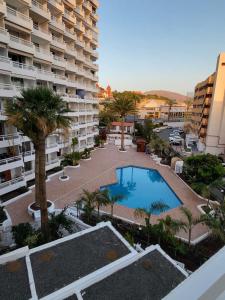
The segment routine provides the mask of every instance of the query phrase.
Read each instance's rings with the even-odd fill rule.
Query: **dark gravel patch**
[[[15,261],[10,262],[3,265],[0,265],[0,299],[5,300],[9,299],[10,300],[21,300],[30,299],[31,297],[30,287],[29,282],[26,265],[25,258],[22,258]]]
[[[30,256],[37,293],[39,297],[45,296],[61,288],[114,261],[130,253],[128,249],[114,234],[108,227],[102,228],[74,239],[35,253]]]
[[[120,299],[127,300],[160,300],[164,297],[179,284],[185,279],[185,276],[176,268],[163,256],[156,250],[146,255],[139,260],[127,267],[115,273],[103,280],[88,288],[82,292],[83,298],[85,300],[116,300]]]

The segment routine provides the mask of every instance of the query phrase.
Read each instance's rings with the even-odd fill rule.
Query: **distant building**
[[[133,134],[134,132],[134,123],[132,122],[125,122],[123,123],[124,129],[124,133],[127,134]],[[111,125],[110,129],[110,133],[121,133],[121,127],[122,123],[120,122],[112,122]]]
[[[113,96],[112,90],[109,84],[105,89],[102,87],[98,85],[99,89],[99,91],[98,98],[103,99],[111,99]]]
[[[225,53],[221,53],[218,58],[217,63],[216,71],[211,75],[204,81],[198,84],[195,89],[195,94],[193,106],[192,123],[192,129],[194,133],[198,136],[199,140],[199,146],[207,153],[215,154],[216,155],[225,154]]]
[[[153,99],[149,99],[142,103],[140,104],[138,108],[138,117],[141,119],[149,119],[147,118],[153,119],[157,119],[168,120],[168,118],[172,121],[183,121],[187,112],[187,106],[184,104],[176,104],[170,108],[169,105],[167,105],[165,100]]]

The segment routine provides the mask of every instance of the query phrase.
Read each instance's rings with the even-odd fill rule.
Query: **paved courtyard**
[[[66,168],[66,174],[70,176],[70,181],[62,182],[58,180],[59,175],[56,175],[47,182],[47,198],[55,203],[56,208],[62,208],[68,205],[72,205],[79,197],[84,189],[91,191],[97,190],[100,186],[109,184],[116,181],[115,168],[128,165],[133,165],[157,169],[182,201],[184,205],[190,209],[195,217],[199,217],[201,215],[196,206],[205,202],[197,196],[184,184],[180,178],[176,176],[170,168],[158,165],[147,155],[143,153],[137,153],[134,149],[130,149],[125,153],[120,153],[114,145],[107,145],[106,149],[98,149],[92,152],[92,159],[89,161],[80,160],[80,168],[75,169],[71,168]],[[13,225],[23,222],[33,221],[27,212],[27,207],[34,199],[34,188],[31,194],[27,195],[6,207],[12,219]],[[114,209],[114,215],[142,224],[145,221],[142,219],[134,219],[134,210],[117,204]],[[182,213],[178,207],[158,216],[152,216],[152,222],[156,222],[158,217],[162,218],[166,215],[170,215],[174,218],[183,219]],[[198,225],[193,228],[192,241],[207,232],[206,226]],[[180,232],[179,236],[186,238],[187,234],[184,232]]]

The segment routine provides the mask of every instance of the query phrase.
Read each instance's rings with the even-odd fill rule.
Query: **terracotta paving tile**
[[[55,203],[56,208],[62,208],[75,202],[79,197],[83,189],[88,189],[89,191],[93,191],[104,185],[112,183],[116,181],[115,169],[122,166],[133,165],[150,168],[153,168],[159,171],[162,176],[168,183],[186,207],[190,209],[195,217],[201,216],[197,206],[198,205],[206,202],[193,193],[191,189],[185,185],[179,177],[175,175],[173,171],[169,167],[157,165],[149,156],[143,153],[137,153],[134,149],[130,149],[125,153],[120,153],[114,145],[108,145],[106,149],[99,149],[92,152],[92,159],[89,161],[80,161],[81,168],[66,168],[66,174],[70,176],[70,180],[65,182],[59,181],[58,176],[60,175],[55,175],[47,184],[47,198]],[[34,190],[33,188],[32,193],[7,206],[7,210],[12,218],[13,224],[24,222],[32,221],[27,212],[27,207],[34,199]],[[120,205],[115,205],[114,212],[115,215],[125,219],[128,219],[137,223],[143,223],[143,219],[134,219],[134,210]],[[158,219],[168,214],[177,219],[183,219],[182,213],[178,207],[158,216],[152,216],[152,222],[155,223]],[[194,226],[192,237],[193,240],[207,232],[207,228],[201,225]],[[187,234],[181,231],[178,235],[186,238]],[[104,207],[105,212],[109,210]]]

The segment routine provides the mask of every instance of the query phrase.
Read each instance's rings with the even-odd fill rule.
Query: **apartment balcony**
[[[0,195],[3,195],[12,191],[20,188],[26,186],[26,181],[24,176],[21,176],[5,182],[1,183],[0,184]]]
[[[59,147],[57,143],[53,143],[51,144],[47,144],[46,147],[46,154],[57,152],[59,151]]]
[[[54,74],[53,72],[42,69],[38,69],[37,67],[36,72],[36,78],[40,80],[48,81],[49,82],[53,82],[55,77],[54,78]]]
[[[76,38],[76,34],[73,29],[68,29],[70,28],[65,27],[64,35],[68,38],[72,39],[70,40],[75,40]]]
[[[97,0],[90,0],[97,9],[99,6],[99,1]]]
[[[36,47],[35,48],[35,52],[34,56],[39,59],[47,61],[52,63],[53,61],[53,57],[52,53],[48,50],[42,48]]]
[[[78,68],[76,64],[75,66],[74,62],[73,64],[69,62],[66,62],[66,70],[67,70],[71,72],[77,73],[78,72]]]
[[[84,18],[84,12],[82,8],[82,7],[77,6],[74,11],[76,12],[74,13],[76,13],[80,16],[78,17]]]
[[[63,13],[64,7],[63,3],[61,2],[63,1],[57,0],[48,0],[49,6],[50,4],[53,8],[55,10],[59,12]]]
[[[71,125],[71,129],[74,130],[79,130],[79,122],[75,123],[72,123]]]
[[[65,8],[64,10],[64,15],[63,15],[65,19],[66,19],[70,22],[74,24],[75,24],[76,20],[75,15],[67,10]]]
[[[67,79],[64,75],[54,74],[53,72],[53,82],[60,85],[66,85],[67,83]]]
[[[23,156],[24,162],[33,161],[35,160],[35,150],[30,150],[32,151],[27,151],[23,153]]]
[[[34,46],[32,42],[25,40],[21,38],[19,38],[13,35],[10,35],[9,46],[11,48],[24,52],[31,54],[34,54]]]
[[[50,25],[53,26],[56,31],[59,31],[64,32],[65,30],[65,24],[61,21],[59,21],[56,17],[52,16],[51,16]]]
[[[49,169],[53,169],[60,166],[60,162],[58,158],[57,159],[51,160],[46,162],[46,171],[51,170]]]
[[[63,95],[63,100],[69,103],[71,102],[74,103],[79,103],[79,96],[71,94],[65,94],[67,95]]]
[[[78,117],[80,114],[78,109],[75,111],[76,110],[65,113],[65,116],[72,117]]]
[[[12,71],[13,75],[20,75],[22,77],[29,77],[34,79],[36,77],[36,73],[35,68],[33,65],[28,65],[13,61],[12,62]]]
[[[0,135],[0,148],[7,147],[11,147],[12,145],[16,146],[14,145],[20,145],[21,143],[20,136],[17,134],[10,134],[6,135]]]
[[[33,169],[31,170],[25,171],[24,174],[26,181],[29,181],[35,178],[35,170]]]
[[[85,29],[83,25],[81,24],[83,23],[80,23],[76,22],[75,25],[75,29],[76,29],[81,32],[84,33]]]
[[[92,4],[91,6],[90,2],[86,1],[83,2],[83,7],[85,8],[90,12],[92,12]]]
[[[0,172],[4,172],[4,171],[13,169],[15,168],[24,166],[22,158],[22,156],[15,156],[13,157],[7,158],[5,159],[1,159],[0,162]]]
[[[88,31],[85,31],[84,34],[85,37],[90,40],[92,39],[92,33]]]
[[[86,47],[85,46],[85,45],[84,41],[82,41],[77,38],[75,41],[76,45],[82,48]]]
[[[54,36],[52,36],[52,38],[51,45],[57,48],[64,50],[66,50],[66,44],[63,40],[58,38]]]
[[[64,58],[62,57],[58,57],[60,56],[53,55],[53,64],[59,67],[65,68],[66,62]]]
[[[7,11],[6,7],[6,3],[2,0],[0,0],[0,16],[3,15],[1,16],[5,16],[7,12],[5,11]]]
[[[88,127],[87,126],[87,125],[85,121],[79,121],[79,127],[80,129]]]
[[[9,44],[9,38],[10,40],[9,35],[9,34],[7,30],[5,28],[1,27],[0,28],[0,42],[5,44]]]
[[[43,18],[47,20],[50,20],[51,16],[50,11],[43,5],[37,1],[36,0],[32,0],[31,4],[32,4],[30,9],[32,9],[30,10],[37,14]]]
[[[0,56],[0,70],[2,70],[6,72],[11,72],[11,59],[7,58],[9,57],[4,56]]]
[[[85,56],[83,54],[79,53],[77,53],[76,57],[78,61],[84,62],[85,60]]]
[[[35,24],[33,24],[33,30],[32,35],[34,35],[36,37],[46,41],[51,42],[52,40],[52,36],[50,32],[51,31],[46,30]]]
[[[66,47],[65,52],[70,55],[74,57],[76,57],[77,53],[75,48],[73,47],[69,47],[67,44]]]
[[[98,98],[89,98],[85,97],[85,99],[86,103],[93,104],[98,104],[99,102]]]
[[[15,86],[14,86],[11,84],[6,84],[0,83],[0,97],[8,98],[12,98],[16,96],[19,96],[19,94],[16,90]]]
[[[12,8],[7,6],[7,14],[6,19],[11,22],[16,24],[26,29],[31,30],[32,30],[33,26],[33,22],[31,18],[26,15],[25,15],[18,11],[13,9]]]

